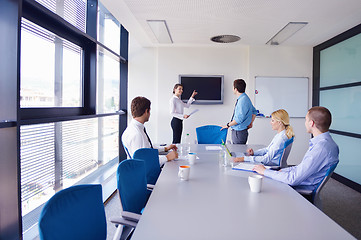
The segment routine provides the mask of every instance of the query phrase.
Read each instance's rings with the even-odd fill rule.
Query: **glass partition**
[[[333,134],[331,134],[334,140],[338,144],[340,151],[339,157],[340,161],[335,171],[342,176],[347,176],[347,178],[357,183],[361,184],[361,160],[359,156],[361,156],[361,139],[357,139],[349,137]]]
[[[326,107],[331,111],[332,115],[332,122],[331,129],[336,130],[361,134],[361,86],[355,86],[357,87],[344,88],[325,90],[320,92],[320,105]]]
[[[320,52],[320,87],[325,87],[344,84],[353,83],[361,81],[361,73],[360,69],[361,59],[361,33],[355,36],[325,49]]]

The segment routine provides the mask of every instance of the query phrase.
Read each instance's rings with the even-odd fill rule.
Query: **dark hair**
[[[176,89],[180,86],[183,87],[183,85],[181,84],[175,84],[174,88],[173,89],[173,94],[174,94]]]
[[[332,117],[330,112],[327,108],[318,106],[314,107],[312,107],[308,112],[309,119],[314,121],[315,123],[316,128],[320,130],[322,132],[326,132],[328,131],[332,121]]]
[[[147,98],[138,96],[140,97],[138,97],[134,98],[131,103],[131,111],[133,118],[142,116],[146,111],[147,109],[151,110],[150,109],[151,102]]]
[[[246,84],[244,80],[242,79],[236,79],[233,84],[234,88],[236,88],[239,93],[244,93],[246,88]]]

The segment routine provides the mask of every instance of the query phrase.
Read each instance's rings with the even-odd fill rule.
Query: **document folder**
[[[233,167],[232,170],[239,170],[243,171],[256,172],[252,170],[256,165],[260,165],[258,164],[249,163],[245,162],[242,162],[238,164]],[[272,167],[270,166],[265,166],[265,168],[269,169]]]

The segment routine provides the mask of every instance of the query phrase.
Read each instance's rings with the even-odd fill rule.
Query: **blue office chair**
[[[227,129],[222,129],[224,130],[220,131],[221,127],[220,126],[212,125],[205,125],[207,126],[203,126],[196,128],[196,132],[197,136],[198,144],[222,144],[222,139],[224,143],[225,141],[226,143],[227,133]]]
[[[155,185],[156,182],[160,174],[161,170],[159,162],[159,158],[158,151],[157,149],[147,148],[141,148],[134,152],[133,159],[143,160],[145,162],[146,176],[148,185],[149,184]]]
[[[80,239],[97,240],[106,239],[107,234],[106,231],[106,219],[102,197],[102,185],[76,185],[62,190],[53,195],[43,207],[39,220],[39,232],[41,240],[76,240]]]
[[[338,163],[337,163],[330,166],[323,179],[322,180],[313,191],[309,190],[297,189],[296,187],[296,191],[300,193],[300,194],[304,196],[312,202],[315,206],[321,210],[322,210],[322,202],[320,196],[320,192],[329,179],[332,175]]]
[[[122,144],[126,153],[128,159],[131,159],[131,156],[128,149],[124,144],[122,140]]]
[[[120,198],[122,211],[121,218],[117,218],[111,219],[112,223],[123,225],[123,228],[118,226],[115,238],[126,239],[131,233],[135,228],[148,199],[150,194],[150,192],[147,188],[145,165],[144,161],[132,159],[128,159],[123,161],[118,165],[117,174],[117,187]]]
[[[294,138],[293,136],[292,138],[288,139],[284,144],[284,149],[281,157],[280,160],[279,164],[280,168],[284,168],[288,167],[287,160],[291,150],[293,144]]]

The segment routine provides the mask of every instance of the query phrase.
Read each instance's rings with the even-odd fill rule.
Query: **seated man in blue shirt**
[[[253,170],[260,174],[285,183],[295,187],[297,189],[309,190],[313,191],[322,180],[330,166],[339,163],[339,149],[337,145],[333,140],[328,131],[331,124],[331,113],[327,108],[321,107],[313,107],[308,112],[305,119],[305,125],[307,132],[313,134],[314,138],[310,139],[309,144],[309,148],[302,161],[299,165],[275,171],[266,169],[263,165],[256,165]]]

